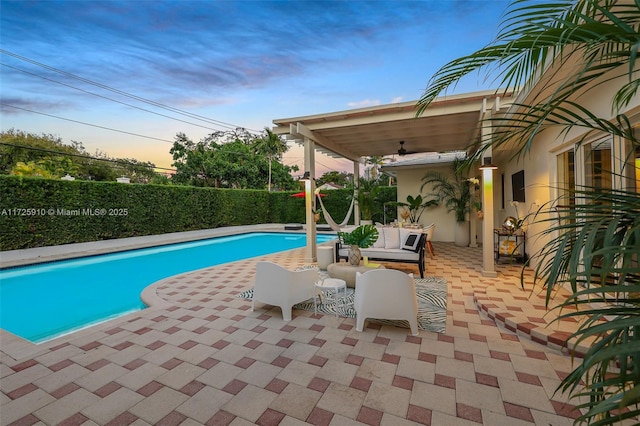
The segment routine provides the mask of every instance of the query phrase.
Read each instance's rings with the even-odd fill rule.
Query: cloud
[[[1,104],[1,110],[3,114],[12,115],[17,115],[30,113],[27,111],[44,112],[68,108],[70,104],[63,101],[49,101],[38,98],[8,97],[1,97],[2,106]]]
[[[6,66],[0,66],[4,103],[87,122],[109,121],[113,127],[126,126],[163,131],[168,139],[175,131],[202,132],[202,128],[155,117],[153,127],[140,122],[150,115],[74,89],[79,88],[155,111],[155,107],[108,90],[105,86],[165,105],[247,127],[261,128],[277,117],[290,117],[340,109],[381,105],[380,99],[401,102],[398,92],[408,94],[421,88],[436,69],[464,49],[465,54],[485,44],[490,38],[483,39],[481,32],[493,27],[492,14],[500,2],[482,2],[466,0],[430,1],[263,1],[133,0],[111,1],[57,1],[53,0],[1,1],[0,36],[4,49],[45,66],[0,53],[0,62],[32,72],[28,74]],[[50,131],[52,120],[22,111],[28,130]],[[67,139],[97,139],[99,134],[95,129],[78,134],[77,125]],[[12,122],[20,120],[13,108],[2,108],[2,114],[12,114]],[[86,81],[71,78],[54,70],[75,74]],[[73,87],[64,86],[38,76],[60,81]],[[452,22],[457,13],[460,20]]]
[[[170,86],[179,86],[184,90],[243,89],[249,87],[263,87],[273,80],[284,80],[317,68],[334,69],[353,63],[355,56],[367,57],[376,42],[392,43],[390,34],[397,28],[415,24],[416,16],[409,11],[419,7],[406,3],[362,2],[296,2],[294,11],[290,2],[156,2],[152,3],[124,2],[34,2],[3,2],[2,34],[5,44],[38,61],[111,84],[116,84],[124,90],[149,86],[148,81],[164,82],[154,90],[171,92]],[[37,51],[30,50],[37,45]]]
[[[381,105],[381,101],[376,99],[366,99],[361,101],[353,102],[348,102],[347,105],[352,108],[363,108],[373,106]]]

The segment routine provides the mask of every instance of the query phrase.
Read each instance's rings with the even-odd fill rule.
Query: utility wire
[[[218,129],[187,121],[174,117],[156,112],[121,101],[83,89],[40,75],[0,62],[0,65],[13,69],[17,71],[37,77],[60,85],[68,87],[75,90],[101,98],[136,109],[180,122],[214,131],[218,131]]]
[[[108,130],[140,137],[150,139],[171,143],[172,143],[173,145],[174,141],[172,141],[134,133],[115,129],[89,123],[79,121],[57,116],[28,109],[0,102],[0,105],[9,107],[29,112],[46,116],[58,119],[72,122],[94,127]],[[246,155],[252,155],[251,153],[241,152],[226,151],[222,154],[231,155],[237,155],[241,156]]]
[[[153,137],[139,134],[97,125],[84,122],[67,118],[57,116],[20,107],[0,102],[0,105],[9,107],[33,113],[58,119],[76,123],[98,128],[112,131],[135,136],[139,137],[171,143],[174,141]]]
[[[75,157],[79,157],[84,159],[88,159],[126,165],[130,166],[151,168],[155,169],[168,171],[177,172],[177,170],[168,168],[159,167],[155,166],[156,165],[151,166],[147,164],[136,164],[121,160],[100,158],[88,155],[69,153],[57,151],[41,148],[21,145],[8,143],[4,142],[0,142],[0,145],[9,146],[17,148],[48,153],[55,154],[63,156]]]
[[[38,151],[66,156],[81,157],[81,158],[112,162],[115,163],[119,163],[127,165],[131,165],[145,167],[149,167],[148,165],[142,164],[135,164],[125,161],[95,157],[88,155],[67,153],[65,152],[51,150],[23,145],[0,142],[0,145],[10,146],[23,149],[30,150]],[[253,154],[250,153],[238,152],[233,152],[229,151],[222,154],[231,155],[238,155],[240,156],[245,155],[249,156]],[[168,168],[158,167],[154,165],[153,168],[168,171],[177,172],[177,170]]]
[[[185,111],[172,107],[144,98],[123,91],[76,75],[36,61],[6,50],[0,48],[0,53],[2,53],[15,58],[66,76],[101,88],[144,103],[150,104],[159,108],[167,110],[216,125],[232,129],[245,127],[239,126],[221,121],[212,119],[196,114]],[[259,133],[259,131],[253,129],[248,129]]]

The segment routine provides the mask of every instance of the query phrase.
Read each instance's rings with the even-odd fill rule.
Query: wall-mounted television
[[[519,171],[519,172],[512,174],[512,201],[525,202],[525,189],[524,170]]]

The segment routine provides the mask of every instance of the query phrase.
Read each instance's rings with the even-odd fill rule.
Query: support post
[[[484,213],[482,243],[483,259],[483,266],[482,275],[486,277],[497,277],[497,273],[495,270],[494,245],[494,192],[493,177],[494,169],[482,167],[483,209]],[[491,140],[491,136],[492,130],[490,122],[484,120],[482,123],[481,135],[483,143]],[[490,146],[483,153],[482,165],[484,165],[487,158],[491,164],[491,159],[492,151]]]
[[[477,239],[477,215],[472,214],[475,212],[475,208],[472,206],[470,210],[469,216],[470,224],[470,241],[469,248],[478,248]],[[470,182],[467,184],[472,185],[471,193],[474,198],[476,193],[475,185]]]
[[[359,167],[360,163],[357,161],[353,161],[353,165],[354,193],[355,200],[354,201],[354,223],[357,227],[360,223],[360,212],[358,200],[359,184]]]
[[[305,175],[308,171],[308,179],[305,179],[305,194],[306,228],[306,247],[305,262],[316,262],[317,258],[316,225],[313,211],[315,208],[315,142],[305,136],[304,143],[304,161]]]
[[[482,182],[483,188],[483,210],[484,212],[482,246],[483,254],[483,266],[482,275],[486,277],[498,277],[495,270],[494,247],[494,233],[493,229],[494,217],[494,200],[493,177],[494,170],[486,168],[483,172]]]

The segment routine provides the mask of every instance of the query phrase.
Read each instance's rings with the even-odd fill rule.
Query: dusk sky
[[[425,1],[214,1],[0,1],[1,128],[59,135],[65,143],[82,142],[89,153],[99,150],[111,156],[152,162],[161,167],[172,167],[169,151],[176,133],[183,132],[195,142],[214,130],[243,127],[256,132],[273,125],[272,119],[330,112],[418,99],[435,71],[449,61],[486,46],[495,38],[507,0],[433,0]],[[448,93],[461,93],[495,88],[482,74],[473,74]],[[319,176],[328,169],[352,170],[350,163],[317,156]],[[295,148],[285,155],[284,164],[302,166],[302,151]],[[107,128],[135,134],[113,132]]]

